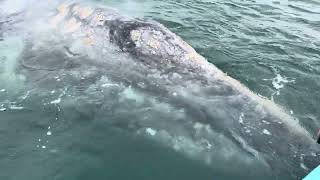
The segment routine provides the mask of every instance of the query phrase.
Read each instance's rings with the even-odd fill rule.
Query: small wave
[[[301,12],[309,13],[314,14],[320,14],[320,12],[315,12],[309,9],[302,7],[304,6],[298,5],[300,6],[297,5],[289,4],[288,7],[292,8]]]

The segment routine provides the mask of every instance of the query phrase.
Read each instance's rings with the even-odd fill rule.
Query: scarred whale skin
[[[295,119],[290,116],[280,107],[276,105],[271,101],[255,94],[236,80],[228,76],[210,63],[179,37],[160,24],[155,22],[131,18],[121,15],[115,10],[109,8],[89,6],[68,2],[59,5],[55,10],[54,15],[49,18],[48,22],[53,32],[80,42],[87,49],[98,54],[103,50],[106,42],[116,45],[120,53],[133,58],[151,70],[161,70],[161,76],[166,76],[174,74],[179,76],[180,80],[176,81],[171,79],[162,82],[161,77],[150,80],[147,71],[145,76],[136,77],[128,72],[127,78],[112,77],[116,80],[124,81],[133,87],[151,94],[161,93],[162,99],[177,107],[185,108],[186,114],[197,119],[185,129],[199,130],[204,131],[209,128],[213,129],[228,138],[255,158],[263,162],[277,178],[281,172],[291,178],[300,178],[320,163],[319,153],[320,147],[316,145],[309,133]],[[28,68],[32,68],[32,63],[28,63],[25,55],[18,72],[24,74],[31,80],[39,69],[34,68],[29,72]],[[98,61],[93,65],[98,73],[107,73],[111,70],[113,75],[117,70],[113,68],[103,70],[103,62]],[[86,52],[74,52],[71,47],[66,47],[68,54],[72,56]],[[61,56],[61,59],[76,61],[73,57]],[[167,129],[168,133],[178,136],[179,134],[173,130]],[[63,65],[51,70],[57,72],[59,68],[68,68]],[[144,82],[145,86],[139,86],[138,82]],[[26,49],[25,54],[32,52],[32,50]],[[208,143],[211,139],[216,137],[207,137]],[[85,61],[91,61],[90,55]],[[41,52],[34,57],[41,56]],[[69,70],[74,66],[68,66]],[[46,70],[42,66],[41,71]],[[135,81],[135,77],[140,79]],[[154,127],[159,129],[163,127]]]

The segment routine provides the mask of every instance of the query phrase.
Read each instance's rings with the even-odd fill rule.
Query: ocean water
[[[63,84],[58,88],[42,90],[25,86],[25,77],[15,73],[16,62],[24,48],[24,42],[19,33],[6,37],[6,31],[15,31],[0,28],[0,179],[13,180],[29,179],[34,180],[52,180],[123,179],[172,179],[177,180],[210,179],[274,179],[278,178],[259,166],[244,169],[233,156],[224,161],[215,161],[208,163],[196,156],[197,146],[186,140],[174,139],[183,142],[181,146],[193,149],[189,151],[183,148],[169,148],[156,140],[157,131],[152,128],[142,128],[137,132],[133,132],[141,114],[145,115],[157,121],[176,117],[184,113],[163,103],[147,106],[149,114],[140,109],[145,99],[150,99],[150,104],[157,100],[135,91],[122,84],[115,84],[107,79],[98,80],[98,84],[105,89],[103,96],[92,92],[98,85],[91,85],[87,90],[73,88]],[[98,3],[114,8],[127,15],[160,22],[185,40],[210,62],[226,73],[246,86],[255,93],[272,100],[281,107],[311,134],[315,134],[320,125],[320,3],[314,0],[297,1],[235,0],[226,2],[211,0],[190,0],[180,1],[158,0],[106,0],[102,1],[88,1],[88,3]],[[0,6],[13,11],[28,3],[4,5],[0,2]],[[84,96],[77,95],[77,91],[86,91]],[[166,111],[171,112],[175,115],[158,113]],[[115,92],[120,94],[123,99],[114,96]],[[182,149],[187,152],[182,153],[176,149]],[[279,177],[289,177],[280,173]],[[226,146],[232,150],[232,145],[225,145]],[[239,153],[240,162],[243,154]],[[124,130],[123,126],[130,128]],[[133,123],[128,125],[128,120]],[[55,80],[60,81],[59,76]],[[110,113],[113,109],[116,113]]]

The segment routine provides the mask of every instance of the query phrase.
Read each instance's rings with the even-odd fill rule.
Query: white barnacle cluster
[[[136,46],[140,47],[142,42],[141,41],[141,32],[138,30],[133,30],[130,32],[131,38],[136,44]]]
[[[67,4],[61,4],[61,5],[57,7],[58,14],[53,17],[50,22],[50,23],[53,27],[57,28],[57,27],[62,20],[66,17],[69,12],[69,8]]]
[[[101,23],[105,18],[94,9],[88,6],[82,6],[78,4],[73,5],[67,4],[62,4],[57,7],[57,13],[50,21],[53,27],[68,36],[72,35],[72,37],[77,37],[77,39],[81,41],[83,45],[93,45],[97,43],[94,37],[95,31],[92,27],[97,25],[97,23]],[[90,25],[86,25],[85,22],[89,22]]]
[[[160,41],[162,33],[161,35],[160,32],[153,30],[149,31],[151,30],[138,29],[140,30],[133,30],[130,32],[131,38],[135,43],[137,47],[141,47],[143,48],[148,47],[148,49],[150,49],[152,54],[156,54],[156,51],[160,48],[161,44],[161,42]]]
[[[71,10],[68,4],[62,4],[57,7],[58,14],[53,17],[50,22],[53,27],[57,29],[58,28],[62,26],[62,28],[65,33],[69,33],[74,32],[79,29],[80,25],[81,27],[81,22],[79,21],[74,17],[73,16],[68,19],[66,19],[68,16],[70,12],[74,11],[75,10]]]
[[[68,19],[64,26],[64,31],[68,33],[77,31],[81,26],[82,24],[82,22],[76,19],[79,18],[81,20],[83,20],[90,16],[93,12],[93,10],[89,7],[81,7],[80,5],[76,5],[74,6],[73,6],[71,11],[73,15],[69,20]]]
[[[200,55],[194,50],[194,51],[186,53],[185,56],[186,59],[189,60],[197,61],[201,60],[205,60],[204,57],[203,57]]]
[[[76,18],[72,17],[68,20],[67,21],[64,26],[64,30],[66,33],[70,33],[74,32],[79,29],[82,23],[76,20]]]
[[[132,30],[130,34],[131,38],[131,39],[135,44],[138,51],[143,54],[148,55],[161,57],[161,60],[166,61],[169,59],[171,60],[173,56],[180,55],[182,54],[181,48],[180,48],[170,41],[175,37],[171,37],[171,34],[167,34],[159,30],[154,29],[151,27],[144,27],[134,30]],[[158,27],[162,28],[161,26]]]
[[[82,43],[86,45],[93,45],[97,42],[94,40],[94,36],[95,32],[92,28],[88,27],[84,27],[82,31],[83,33]]]
[[[75,5],[72,9],[74,15],[76,15],[81,19],[85,19],[89,17],[94,12],[92,8],[87,6],[82,7],[79,5]]]
[[[91,24],[94,26],[102,26],[104,23],[106,19],[106,16],[101,12],[97,12],[96,14],[95,12],[91,20]]]
[[[151,37],[147,43],[148,46],[155,50],[157,50],[160,46],[160,42],[155,38]]]
[[[84,20],[93,14],[94,10],[90,7],[86,6],[81,6],[77,4],[73,6],[71,11],[72,13],[72,17],[68,20],[67,21],[65,25],[64,30],[67,32],[74,32],[78,30],[81,26],[82,24],[81,20]],[[88,35],[88,32],[87,28],[85,33],[87,33]],[[78,19],[80,20],[77,20]]]
[[[161,47],[161,43],[159,39],[161,38],[161,35],[158,33],[156,31],[142,28],[141,29],[133,30],[130,33],[131,39],[135,44],[138,49],[144,54],[148,55],[150,54],[154,55],[158,55],[159,53],[159,48]]]
[[[149,56],[155,56],[160,57],[160,61],[168,63],[169,62],[177,63],[181,64],[182,63],[191,65],[189,66],[194,66],[197,64],[193,61],[200,62],[206,62],[205,58],[200,55],[188,44],[179,37],[171,32],[163,26],[159,24],[152,24],[158,27],[154,28],[152,27],[142,27],[131,31],[130,34],[131,40],[135,43],[137,50],[142,54]],[[198,63],[197,67],[198,66],[204,63]]]

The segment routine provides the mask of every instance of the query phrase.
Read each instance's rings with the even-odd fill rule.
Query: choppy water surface
[[[27,179],[147,179],[254,179],[270,179],[275,178],[269,171],[265,171],[259,163],[241,169],[239,162],[246,161],[248,157],[227,141],[219,141],[220,150],[213,162],[207,162],[196,152],[202,152],[203,144],[210,148],[211,144],[207,142],[193,143],[186,139],[171,136],[163,132],[158,132],[151,128],[155,124],[168,119],[175,119],[172,127],[179,127],[180,119],[188,119],[179,108],[172,107],[165,103],[159,103],[157,98],[139,93],[124,84],[115,84],[106,77],[100,79],[86,89],[64,85],[48,84],[48,88],[40,92],[24,85],[24,77],[13,73],[16,66],[16,61],[25,46],[19,35],[9,37],[3,36],[0,28],[0,145],[0,179],[16,180]],[[160,22],[189,43],[202,55],[229,75],[243,83],[256,93],[268,98],[280,105],[306,129],[312,134],[320,127],[320,49],[320,3],[314,0],[302,1],[230,1],[226,2],[203,0],[181,1],[155,0],[144,1],[140,0],[91,2],[113,7],[128,15],[155,20]],[[149,127],[137,127],[141,118],[153,119]],[[174,147],[170,149],[157,141],[164,141]],[[156,134],[161,134],[165,140],[154,140]],[[277,176],[290,179],[286,172]],[[57,75],[56,82],[61,81]],[[218,139],[223,139],[216,133]],[[123,130],[124,125],[128,130]],[[96,89],[100,89],[98,94]],[[80,94],[84,91],[85,95]]]

